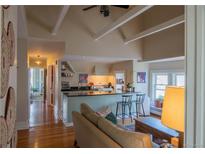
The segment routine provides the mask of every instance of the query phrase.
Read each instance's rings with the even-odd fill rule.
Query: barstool
[[[121,112],[122,118],[122,123],[124,124],[125,115],[127,115],[126,112],[126,105],[128,107],[129,115],[130,119],[131,117],[131,123],[132,121],[132,115],[131,111],[132,103],[132,95],[122,95],[122,101],[117,102],[116,113],[116,117],[117,117],[121,114],[118,114],[119,106],[120,104],[122,108],[122,114]]]
[[[143,103],[144,105],[145,94],[143,93],[140,93],[136,94],[136,101],[132,102],[135,103],[136,107],[136,115],[138,118],[140,114],[141,115],[145,116],[144,106]],[[143,113],[138,112],[138,105],[141,106],[142,110]]]

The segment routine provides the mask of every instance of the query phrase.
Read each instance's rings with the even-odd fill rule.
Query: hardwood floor
[[[74,143],[74,135],[75,137],[74,131],[72,127],[65,127],[63,123],[59,120],[57,118],[55,115],[52,107],[42,103],[43,102],[35,102],[31,104],[30,121],[30,129],[26,130],[22,130],[18,131],[18,136],[17,147],[20,148],[72,148]]]
[[[52,123],[58,123],[58,118],[53,109],[53,107],[50,107],[52,106],[46,104],[39,100],[32,100],[32,104],[30,104],[30,116],[29,123],[30,127],[42,125]]]
[[[72,127],[66,127],[60,122],[56,124],[45,124],[47,125],[33,127],[28,130],[24,130],[18,131],[18,138],[17,147],[20,148],[64,148],[72,148],[74,143],[74,131]]]

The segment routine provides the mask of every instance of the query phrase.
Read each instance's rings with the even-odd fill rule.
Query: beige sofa
[[[84,148],[118,148],[122,147],[127,148],[148,148],[152,147],[152,145],[150,135],[141,133],[139,132],[131,132],[120,128],[104,118],[98,115],[87,105],[83,103],[82,105],[81,103],[81,113],[80,113],[73,111],[72,114],[73,121],[74,125],[75,135],[77,143],[78,146]]]

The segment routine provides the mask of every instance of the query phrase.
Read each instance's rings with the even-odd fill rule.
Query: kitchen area
[[[80,104],[85,103],[92,107],[96,111],[104,107],[109,107],[115,115],[117,102],[122,100],[122,96],[127,94],[132,95],[132,100],[136,100],[136,94],[141,92],[136,90],[134,85],[129,78],[131,78],[130,74],[131,70],[120,68],[122,69],[113,69],[113,64],[85,63],[84,63],[79,66],[79,62],[61,61],[60,73],[61,81],[61,89],[62,111],[62,120],[66,126],[72,126],[72,111],[80,111]],[[83,68],[83,72],[78,68]]]

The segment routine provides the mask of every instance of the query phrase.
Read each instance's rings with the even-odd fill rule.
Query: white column
[[[186,49],[186,78],[187,76],[186,85],[186,118],[185,123],[186,128],[185,133],[185,147],[205,147],[205,90],[205,6],[186,6],[185,12],[186,16],[186,45],[185,43]]]

